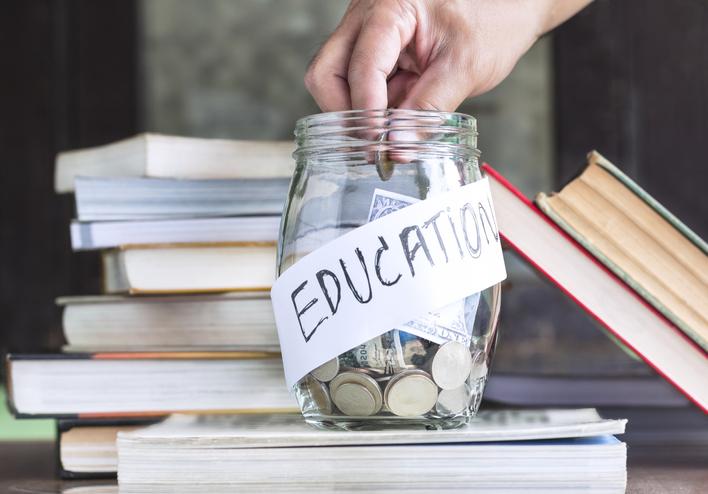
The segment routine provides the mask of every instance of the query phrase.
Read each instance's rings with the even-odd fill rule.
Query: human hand
[[[483,93],[495,87],[510,73],[518,60],[532,45],[538,37],[586,5],[591,0],[353,0],[339,25],[312,62],[305,77],[305,84],[323,111],[338,111],[352,109],[381,109],[394,107],[411,109],[453,111],[468,97]]]

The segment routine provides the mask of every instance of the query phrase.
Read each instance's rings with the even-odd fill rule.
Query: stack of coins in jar
[[[468,346],[452,341],[440,345],[399,330],[392,330],[349,351],[313,370],[299,385],[311,398],[310,408],[323,415],[341,415],[355,417],[383,415],[403,417],[418,417],[429,413],[443,415],[458,414],[467,409],[475,396],[474,389],[488,375],[485,351],[471,352]]]

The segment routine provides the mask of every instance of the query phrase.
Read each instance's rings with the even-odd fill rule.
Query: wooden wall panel
[[[705,239],[708,234],[708,163],[706,150],[708,145],[708,2],[692,0],[598,0],[555,32],[554,46],[557,185],[564,183],[581,168],[583,155],[594,147],[628,173],[651,194]]]
[[[112,0],[97,2],[89,0],[14,0],[3,3],[3,14],[0,18],[0,59],[4,61],[0,81],[0,295],[0,351],[37,351],[61,345],[60,314],[53,304],[54,298],[61,295],[95,293],[98,288],[98,258],[92,254],[71,254],[69,245],[68,224],[73,215],[73,197],[53,194],[53,158],[59,150],[104,143],[138,131],[136,5],[134,0]]]

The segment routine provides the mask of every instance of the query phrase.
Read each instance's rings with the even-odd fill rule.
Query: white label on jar
[[[280,342],[287,384],[291,387],[312,369],[348,350],[387,331],[483,290],[505,279],[506,274],[488,180],[486,178],[455,190],[415,203],[370,222],[330,242],[304,257],[284,272],[273,285],[271,296]]]
[[[470,305],[473,309],[471,320],[472,323],[477,309],[480,294],[479,292],[465,299],[456,301],[416,319],[406,322],[402,327],[408,332],[436,343],[443,344],[449,341],[455,341],[469,346],[472,334],[472,325],[467,325],[465,314],[465,308],[466,300],[470,299]],[[415,203],[419,202],[419,199],[380,189],[375,189],[370,206],[368,220],[373,221]]]

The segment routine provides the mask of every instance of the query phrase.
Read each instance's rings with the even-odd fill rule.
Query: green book
[[[708,352],[708,245],[704,241],[624,173],[594,150],[588,156],[588,164],[581,174],[564,186],[560,192],[548,195],[540,192],[534,201],[546,215],[590,252],[594,257],[614,273],[704,350]]]

